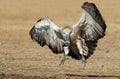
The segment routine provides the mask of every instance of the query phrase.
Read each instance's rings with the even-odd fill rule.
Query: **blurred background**
[[[92,74],[99,75],[115,75],[120,76],[120,40],[120,9],[119,11],[120,5],[120,0],[67,0],[0,0],[0,73],[9,74],[17,74],[32,75],[36,75],[49,78],[47,77],[50,76],[54,76],[58,78],[62,76],[64,78],[68,78],[65,76],[62,75],[64,74],[79,74],[88,75]],[[78,21],[81,15],[81,5],[86,1],[95,3],[98,8],[103,16],[106,22],[107,26],[106,35],[103,39],[99,40],[98,46],[94,54],[87,60],[87,64],[84,70],[83,68],[83,64],[79,61],[75,60],[70,57],[68,57],[64,65],[59,67],[59,63],[61,60],[63,56],[63,54],[59,55],[53,54],[49,48],[47,47],[42,48],[36,43],[32,41],[29,35],[30,30],[37,21],[38,20],[42,17],[47,16],[53,20],[57,25],[61,27],[65,25],[72,25]],[[67,77],[72,79],[77,77],[70,78],[72,77]]]

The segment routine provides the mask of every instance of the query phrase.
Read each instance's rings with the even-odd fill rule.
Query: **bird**
[[[59,65],[64,64],[65,60],[66,60],[66,56],[71,56],[71,58],[73,58],[77,60],[81,60],[84,63],[86,63],[87,59],[89,59],[90,56],[93,55],[94,52],[97,46],[98,40],[104,37],[105,35],[106,28],[107,26],[104,19],[99,10],[95,4],[95,3],[88,2],[84,2],[81,7],[82,11],[81,16],[78,22],[70,26],[61,27],[57,25],[48,17],[44,17],[39,19],[32,28],[29,33],[32,40],[36,41],[40,46],[45,47],[43,46],[48,46],[52,51],[52,52],[56,54],[60,54],[64,53],[64,55]],[[69,29],[69,31],[65,32],[66,29]]]

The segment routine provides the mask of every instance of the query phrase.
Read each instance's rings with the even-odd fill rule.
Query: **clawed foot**
[[[81,59],[82,61],[82,62],[84,65],[83,69],[85,69],[86,65],[86,63],[87,63],[85,58],[83,54]]]
[[[63,65],[65,61],[65,59],[62,59],[59,65],[60,67],[62,63]]]

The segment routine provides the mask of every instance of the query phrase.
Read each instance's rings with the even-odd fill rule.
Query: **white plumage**
[[[86,58],[87,60],[93,53],[97,45],[98,40],[104,36],[105,34],[106,26],[105,22],[102,17],[102,16],[94,3],[90,3],[86,2],[82,5],[82,9],[83,11],[80,20],[75,24],[70,28],[72,28],[70,32],[68,33],[63,33],[64,30],[68,28],[61,28],[55,24],[52,20],[47,17],[41,19],[37,21],[37,22],[30,31],[30,34],[31,38],[37,42],[42,46],[46,45],[55,53],[63,53],[64,51],[64,57],[61,62],[60,65],[65,62],[66,55],[71,56],[73,58],[77,59],[81,60],[80,59],[84,62],[86,62]]]

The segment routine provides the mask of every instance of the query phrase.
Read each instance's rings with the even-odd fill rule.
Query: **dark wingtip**
[[[37,22],[39,22],[43,19],[41,17]]]
[[[29,34],[32,40],[33,40],[33,35],[35,30],[34,29],[34,25],[31,30],[30,29]]]
[[[83,5],[85,5],[89,3],[90,2],[84,2]]]

